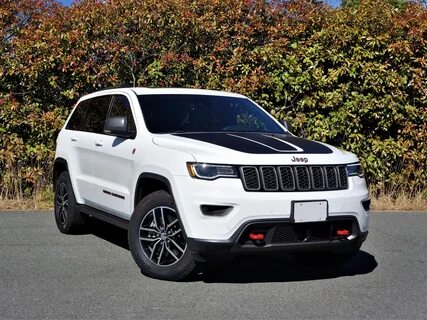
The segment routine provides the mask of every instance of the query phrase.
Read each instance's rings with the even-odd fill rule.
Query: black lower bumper
[[[230,239],[224,240],[212,240],[189,238],[187,240],[189,249],[196,261],[203,262],[215,260],[220,261],[229,260],[240,255],[256,255],[267,254],[326,251],[344,253],[358,250],[367,237],[368,232],[360,232],[357,220],[353,217],[342,217],[330,219],[322,225],[318,222],[295,226],[288,220],[262,221],[252,221],[242,226]],[[352,231],[350,239],[347,237],[336,237],[332,233],[337,225],[342,225],[342,223],[346,223],[351,226]],[[280,238],[276,236],[280,227],[283,236],[283,228],[284,224],[290,228],[298,227],[300,233],[304,233],[303,237],[297,238],[298,234],[284,237]],[[251,230],[264,231],[266,237],[265,241],[254,241],[248,240],[247,235]],[[321,235],[322,228],[326,230]]]

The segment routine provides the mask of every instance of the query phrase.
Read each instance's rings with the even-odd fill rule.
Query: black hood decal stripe
[[[305,151],[303,149],[294,144],[290,143],[290,142],[279,138],[274,135],[269,135],[263,134],[263,136],[279,141],[282,143],[284,143],[293,148],[297,151],[301,152]]]
[[[288,152],[300,152],[303,150],[302,149],[294,147],[284,141],[280,139],[279,139],[275,141],[268,140],[269,136],[258,136],[256,140],[243,136],[229,133],[226,135],[246,140],[263,146],[264,147],[271,149],[274,151],[279,152],[285,153]],[[263,139],[266,137],[268,139]]]
[[[241,152],[256,154],[283,154],[296,153],[327,154],[332,153],[332,150],[323,144],[297,137],[283,134],[250,133],[234,132],[208,132],[204,133],[185,133],[173,134],[177,136],[197,140],[213,144]]]

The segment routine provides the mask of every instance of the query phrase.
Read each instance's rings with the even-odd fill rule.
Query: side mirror
[[[133,134],[134,133],[128,131],[127,128],[127,118],[125,117],[120,116],[116,117],[112,117],[108,118],[105,122],[104,129],[104,133],[110,135],[118,136],[119,137],[130,138]]]
[[[280,120],[280,122],[285,128],[286,129],[290,132],[292,131],[292,127],[289,121],[282,119],[284,120]]]

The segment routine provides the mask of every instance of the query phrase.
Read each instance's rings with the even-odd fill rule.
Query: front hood
[[[251,164],[255,165],[270,164],[275,164],[279,165],[288,164],[334,164],[349,163],[358,161],[357,157],[351,153],[343,151],[329,145],[285,134],[255,133],[227,133],[213,132],[211,133],[184,133],[157,135],[153,137],[153,142],[157,145],[186,152],[191,153],[198,162],[214,163],[243,164]]]

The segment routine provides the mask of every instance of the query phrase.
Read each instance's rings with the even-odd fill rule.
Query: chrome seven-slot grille
[[[346,166],[342,165],[317,166],[313,166],[240,166],[240,173],[244,188],[248,191],[310,191],[333,190],[348,189],[348,179]]]

